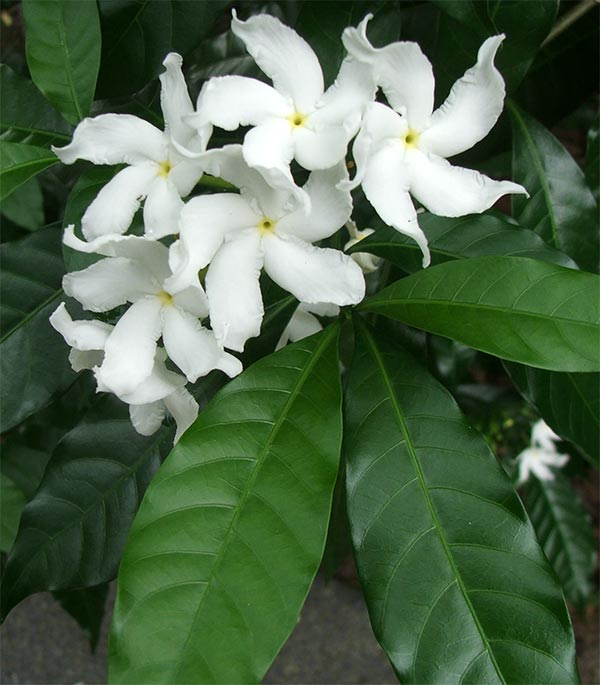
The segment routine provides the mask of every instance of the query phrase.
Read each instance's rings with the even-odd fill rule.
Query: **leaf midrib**
[[[80,122],[84,117],[81,108],[76,88],[73,81],[72,62],[69,48],[66,37],[64,22],[64,4],[61,8],[61,12],[60,19],[57,23],[60,37],[60,41],[63,48],[62,52],[64,57],[65,70],[67,77],[71,93],[72,101],[75,106],[78,119]]]
[[[308,376],[330,342],[331,338],[339,333],[339,326],[337,322],[330,326],[319,345],[314,349],[306,366],[300,375],[284,405],[277,420],[273,425],[263,447],[260,451],[252,471],[244,488],[235,512],[226,532],[218,554],[213,564],[200,600],[193,616],[185,643],[179,653],[184,654],[191,638],[194,633],[193,629],[221,562],[228,547],[229,538],[233,533],[242,511],[271,446],[289,411],[296,399]],[[177,677],[179,672],[180,663],[178,663],[169,682],[179,682]]]
[[[501,672],[490,645],[473,607],[445,536],[434,505],[429,494],[426,482],[421,468],[395,392],[388,373],[378,348],[370,333],[363,322],[359,318],[361,332],[366,340],[384,381],[399,426],[404,437],[408,452],[421,488],[423,496],[452,572],[477,629],[487,654],[502,684],[506,685],[506,681]]]

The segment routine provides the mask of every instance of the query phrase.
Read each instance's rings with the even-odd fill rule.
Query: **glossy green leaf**
[[[33,82],[59,112],[72,124],[76,124],[88,115],[94,96],[100,61],[101,46],[100,25],[96,2],[72,2],[68,0],[24,0],[23,5],[23,17],[25,25],[27,61]]]
[[[550,244],[572,257],[580,267],[597,273],[600,268],[600,233],[598,229],[598,208],[591,191],[586,184],[583,172],[568,152],[548,130],[509,101],[508,105],[513,123],[513,180],[523,185],[530,194],[530,198],[513,195],[512,200],[513,214],[522,226],[535,231]]]
[[[111,639],[110,683],[258,683],[292,630],[322,556],[341,444],[341,395],[337,349],[338,326],[333,326],[259,361],[219,392],[172,452],[151,484],[134,524],[122,562]]]
[[[0,201],[4,199],[30,179],[48,167],[58,163],[58,158],[49,150],[31,145],[0,141]]]
[[[0,473],[0,552],[8,552],[12,546],[17,533],[20,517],[26,502],[25,496],[16,484],[4,473]]]
[[[31,231],[36,230],[43,226],[44,222],[43,195],[37,178],[32,178],[22,185],[2,201],[1,213],[5,217],[17,225]]]
[[[0,273],[0,373],[2,380],[0,387],[0,408],[1,430],[5,431],[43,407],[58,393],[66,389],[77,378],[68,362],[69,350],[61,336],[50,326],[48,318],[60,302],[62,296],[61,283],[64,270],[60,253],[60,233],[59,229],[45,228],[21,240],[0,245],[0,259],[2,266]]]
[[[102,623],[105,613],[105,608],[109,587],[108,582],[92,587],[54,593],[54,598],[58,601],[65,611],[75,619],[88,638],[92,653],[95,652],[100,635]]]
[[[585,168],[586,181],[592,192],[597,204],[600,198],[600,140],[599,131],[600,121],[597,117],[595,124],[588,132]]]
[[[600,369],[599,323],[600,317],[599,278],[592,274],[522,257],[481,257],[460,261],[447,262],[421,271],[394,283],[360,305],[360,309],[379,313],[407,324],[454,339],[467,345],[502,358],[552,370],[586,372]]]
[[[59,145],[69,141],[72,128],[59,113],[53,109],[32,82],[16,73],[5,64],[0,64],[0,90],[2,94],[0,101],[0,139],[9,142],[18,142],[42,146],[46,146],[53,143]]]
[[[590,373],[566,373],[552,372],[507,362],[505,365],[513,381],[522,395],[532,404],[549,426],[563,438],[576,444],[594,464],[600,465],[600,374]]]
[[[374,631],[403,683],[450,685],[454,683],[577,683],[573,634],[561,590],[538,544],[520,500],[483,439],[467,424],[450,394],[401,348],[373,336],[361,322],[357,331],[357,345],[345,396],[345,437],[347,465],[347,507],[358,569]]]
[[[223,0],[212,0],[208,3],[190,0],[99,0],[99,5],[102,33],[102,61],[98,84],[98,93],[101,98],[121,96],[139,91],[162,71],[162,62],[167,54],[174,50],[184,55],[196,46],[200,40],[210,32],[216,19],[228,4]]]
[[[419,223],[428,240],[433,265],[447,261],[492,255],[522,256],[558,264],[568,267],[577,268],[571,258],[546,244],[536,233],[519,227],[500,217],[491,214],[471,215],[459,218],[446,218],[427,213],[419,216]],[[348,252],[353,253],[362,251],[374,254],[389,260],[411,274],[422,269],[422,253],[415,241],[390,227],[383,227],[353,246]]]
[[[581,609],[591,598],[595,590],[593,576],[596,566],[596,545],[595,536],[588,517],[577,494],[573,489],[568,479],[560,473],[556,473],[553,481],[542,481],[532,476],[523,488],[529,515],[543,549],[561,582],[568,600]]]
[[[164,439],[164,430],[148,438],[137,434],[131,426],[127,406],[109,395],[96,405],[80,424],[67,434],[55,448],[38,489],[24,510],[16,540],[8,559],[2,583],[2,611],[4,616],[20,601],[35,592],[93,586],[114,578],[130,527],[145,489],[160,464],[158,443]]]

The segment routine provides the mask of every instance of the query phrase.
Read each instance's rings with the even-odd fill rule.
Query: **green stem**
[[[542,43],[540,47],[542,48],[560,35],[581,17],[599,3],[600,0],[581,0],[578,4],[564,14],[557,22],[551,31]]]

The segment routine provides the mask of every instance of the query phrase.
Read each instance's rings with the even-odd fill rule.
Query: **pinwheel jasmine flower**
[[[184,122],[183,118],[194,111],[181,70],[182,59],[177,53],[169,53],[163,63],[166,70],[161,76],[161,105],[165,122],[164,132],[142,119],[128,114],[105,114],[85,119],[77,126],[71,143],[63,148],[52,148],[63,163],[71,164],[80,158],[101,165],[128,164],[104,186],[82,217],[82,231],[88,241],[108,234],[123,234],[130,225],[142,199],[146,197],[143,213],[146,235],[156,238],[174,233],[182,203],[181,198],[189,194],[203,173],[200,161],[182,156],[177,150],[177,145],[199,152],[205,149],[212,130],[210,125],[203,126],[197,131]]]
[[[205,154],[205,171],[227,180],[241,189],[241,194],[205,195],[191,199],[183,209],[179,225],[180,239],[171,246],[170,265],[174,275],[166,283],[173,293],[198,283],[198,271],[208,266],[206,282],[211,324],[219,341],[227,348],[242,351],[247,339],[259,334],[263,313],[259,276],[262,268],[278,284],[302,302],[347,305],[358,303],[364,296],[365,285],[362,271],[350,258],[337,250],[317,247],[310,244],[330,236],[348,220],[353,206],[349,192],[336,188],[336,184],[348,175],[343,162],[328,170],[312,172],[304,188],[311,204],[310,214],[290,200],[290,194],[270,187],[260,173],[245,163],[240,145],[231,145]]]
[[[175,442],[197,417],[199,409],[197,402],[185,388],[186,379],[181,375],[168,370],[165,365],[166,355],[163,349],[157,349],[153,369],[149,377],[132,392],[121,395],[120,399],[129,404],[130,417],[135,430],[142,435],[151,435],[159,429],[167,412],[175,419],[177,426]],[[78,372],[85,369],[92,369],[101,365],[103,361],[105,345],[114,327],[98,321],[90,320],[73,321],[66,309],[65,304],[61,303],[50,318],[50,322],[72,348],[70,354],[70,359],[73,369]],[[100,385],[98,391],[107,390]]]
[[[382,258],[376,256],[365,252],[355,252],[350,255],[353,260],[358,264],[365,274],[371,273],[377,270],[382,262]],[[346,227],[351,238],[344,246],[344,250],[346,251],[370,235],[374,234],[374,230],[369,228],[359,230],[355,222],[350,220],[346,223]]]
[[[186,120],[201,128],[209,123],[230,131],[248,125],[253,127],[245,136],[243,146],[244,158],[248,165],[259,170],[274,188],[297,190],[289,168],[290,161],[295,158],[301,166],[309,170],[327,169],[344,159],[349,141],[357,132],[365,104],[374,99],[375,87],[369,69],[351,59],[345,59],[335,82],[325,93],[321,67],[313,50],[295,31],[269,15],[252,16],[246,22],[238,20],[234,9],[231,27],[234,34],[244,42],[248,51],[261,69],[273,81],[273,87],[252,78],[233,75],[213,78],[205,84],[198,98],[196,114]]]
[[[339,309],[336,305],[320,304],[315,304],[311,305],[304,303],[300,303],[296,309],[289,322],[282,334],[277,344],[276,349],[280,349],[290,343],[296,342],[320,331],[323,327],[318,319],[314,314],[330,317],[339,315]]]
[[[450,165],[445,159],[469,149],[488,134],[502,111],[505,92],[503,78],[493,65],[494,57],[504,37],[500,35],[488,38],[480,48],[476,65],[471,68],[454,84],[446,101],[433,113],[434,79],[431,64],[415,42],[397,42],[380,49],[373,47],[366,36],[366,27],[371,15],[367,15],[358,28],[346,28],[343,35],[343,43],[351,56],[372,69],[375,80],[382,88],[392,109],[380,103],[372,103],[367,106],[362,126],[353,147],[357,170],[356,176],[349,187],[353,188],[361,184],[367,198],[384,221],[399,231],[414,238],[423,252],[423,265],[427,266],[430,261],[427,239],[418,225],[417,216],[410,194],[432,213],[449,217],[482,212],[490,207],[503,195],[509,193],[528,194],[522,186],[508,181],[495,181],[473,170]]]
[[[532,427],[531,446],[519,454],[516,460],[518,465],[518,479],[516,485],[521,485],[527,481],[532,474],[540,480],[554,480],[555,476],[550,467],[563,468],[569,460],[569,456],[558,452],[554,441],[561,439],[541,419]]]
[[[241,363],[218,344],[213,333],[202,326],[197,318],[207,315],[206,296],[199,283],[173,294],[164,283],[171,275],[168,264],[168,249],[160,243],[143,237],[129,236],[96,239],[94,247],[74,236],[73,225],[65,230],[64,243],[74,249],[85,252],[95,252],[107,256],[84,270],[64,275],[63,288],[66,294],[78,300],[85,309],[95,312],[107,312],[127,303],[132,303],[111,331],[105,342],[103,363],[95,370],[99,386],[123,397],[133,392],[152,374],[158,341],[161,336],[167,355],[183,372],[189,381],[193,382],[213,369],[220,369],[232,377],[242,371]]]

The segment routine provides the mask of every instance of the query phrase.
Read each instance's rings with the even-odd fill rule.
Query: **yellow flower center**
[[[275,221],[267,217],[263,217],[263,219],[258,225],[259,230],[263,233],[268,233],[273,231],[276,225]]]
[[[417,147],[419,141],[420,135],[418,132],[410,128],[403,138],[404,145],[408,148],[412,148]]]
[[[303,126],[306,120],[306,116],[297,111],[288,117],[288,119],[293,127],[299,127]]]
[[[159,169],[158,174],[163,177],[167,177],[172,168],[172,166],[169,161],[165,161],[159,164]]]
[[[159,300],[162,304],[164,306],[172,306],[173,304],[173,296],[167,292],[163,290],[162,290],[157,293],[157,296]]]

